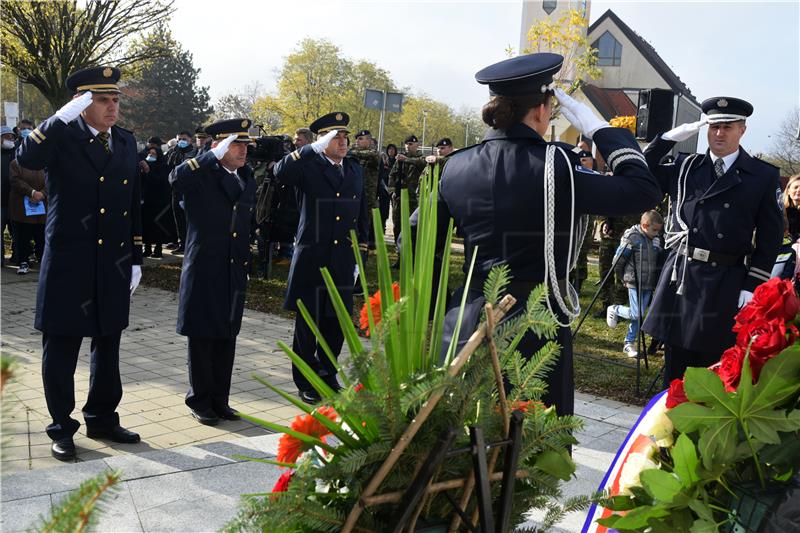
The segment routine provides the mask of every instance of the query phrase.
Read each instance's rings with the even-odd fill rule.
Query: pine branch
[[[511,281],[510,267],[506,264],[493,267],[490,271],[485,282],[483,291],[486,302],[494,306],[499,302],[500,298],[504,293],[506,288]]]
[[[82,482],[78,489],[72,491],[58,507],[53,509],[49,519],[44,519],[38,529],[43,533],[68,531],[81,532],[90,526],[96,519],[99,503],[107,498],[119,480],[121,473],[117,471],[109,471]]]

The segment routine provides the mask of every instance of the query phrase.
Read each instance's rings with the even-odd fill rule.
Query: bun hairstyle
[[[505,96],[497,95],[492,97],[490,101],[485,104],[482,109],[482,119],[485,124],[492,128],[500,130],[506,130],[514,124],[522,121],[529,111],[529,110],[548,103],[550,97],[554,94],[550,89],[545,92],[540,94],[529,94],[517,96]]]

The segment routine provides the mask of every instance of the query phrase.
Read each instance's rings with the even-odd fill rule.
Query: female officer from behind
[[[589,108],[558,90],[554,93],[548,87],[563,64],[563,57],[556,54],[540,53],[517,57],[489,66],[476,74],[476,81],[489,86],[491,99],[482,109],[483,120],[491,128],[481,143],[452,154],[441,177],[438,212],[439,243],[444,242],[448,218],[452,217],[465,243],[465,271],[476,254],[472,285],[459,290],[450,301],[457,305],[461,300],[461,291],[468,290],[467,303],[460,331],[459,344],[465,343],[477,325],[483,305],[482,286],[493,265],[508,264],[513,278],[508,290],[518,301],[512,313],[522,311],[532,288],[547,281],[551,309],[560,322],[557,340],[562,350],[555,367],[548,377],[549,391],[544,401],[562,415],[573,413],[574,392],[570,322],[580,312],[576,293],[564,281],[574,264],[585,230],[586,213],[614,216],[641,212],[653,207],[663,196],[629,130],[611,127],[593,114]],[[563,115],[585,136],[592,139],[613,171],[612,175],[603,175],[584,168],[570,145],[544,141],[543,136],[550,125],[554,94],[559,98]],[[530,358],[546,341],[529,332],[519,346],[521,353]],[[448,310],[445,320],[444,347],[450,343],[458,314],[458,308]]]

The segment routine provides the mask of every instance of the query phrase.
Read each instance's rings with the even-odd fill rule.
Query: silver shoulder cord
[[[666,236],[665,237],[665,249],[677,248],[677,252],[680,253],[681,246],[688,248],[688,235],[689,229],[687,224],[682,217],[682,209],[685,198],[688,175],[692,163],[698,154],[694,154],[685,158],[679,170],[677,185],[677,195],[675,209],[675,219],[679,226],[680,230],[675,230],[673,226],[671,214],[673,208],[671,198],[668,206]],[[676,290],[676,294],[682,295],[684,290],[684,281],[687,268],[688,256],[688,249],[687,253],[683,255],[683,267],[680,282]],[[671,282],[676,282],[678,277],[677,272],[677,266],[680,258],[676,257],[672,267]]]
[[[545,271],[544,279],[549,293],[556,301],[560,310],[566,315],[567,319],[566,323],[562,323],[553,309],[551,299],[546,298],[548,309],[558,324],[563,327],[569,327],[581,313],[579,295],[569,281],[569,274],[575,267],[580,248],[585,237],[588,225],[588,215],[579,216],[576,225],[575,208],[575,180],[571,161],[563,149],[554,145],[548,145],[546,150],[544,178],[544,227],[545,247],[544,251]],[[568,305],[564,300],[559,287],[555,263],[554,239],[555,233],[555,166],[554,162],[556,148],[565,160],[570,173],[570,183],[571,203],[569,239],[567,265],[565,275]]]

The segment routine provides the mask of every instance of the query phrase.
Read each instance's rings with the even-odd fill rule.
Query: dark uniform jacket
[[[239,333],[244,308],[250,250],[249,243],[250,225],[255,205],[256,184],[249,166],[245,166],[236,170],[246,186],[242,189],[237,178],[222,167],[213,152],[205,152],[199,157],[186,160],[172,171],[169,178],[174,190],[184,198],[187,221],[187,241],[181,276],[179,309],[177,332],[182,335],[204,338],[232,338]]]
[[[670,345],[711,354],[719,354],[734,343],[735,337],[731,331],[738,308],[739,291],[744,290],[753,291],[756,286],[769,278],[783,235],[783,210],[778,169],[749,155],[741,148],[735,161],[722,177],[716,179],[709,154],[679,154],[674,164],[658,165],[661,158],[674,146],[674,142],[661,139],[660,135],[645,150],[645,155],[664,192],[670,196],[672,230],[679,230],[675,212],[678,189],[678,172],[687,157],[691,157],[681,215],[688,228],[686,243],[691,247],[742,259],[734,265],[726,266],[698,260],[686,261],[672,249],[662,271],[650,310],[642,327],[646,332]],[[684,285],[682,296],[675,293],[682,280]],[[676,282],[670,280],[677,260]],[[745,265],[745,257],[749,257],[749,267]]]
[[[473,282],[468,291],[458,344],[462,345],[477,327],[483,305],[482,285],[493,266],[506,263],[513,278],[508,290],[518,301],[511,315],[523,309],[531,289],[544,281],[544,195],[545,153],[549,144],[536,131],[519,122],[506,131],[490,130],[481,144],[460,150],[449,156],[440,181],[439,193],[437,243],[445,242],[448,218],[452,217],[465,244],[465,272],[476,254]],[[567,153],[567,161],[558,149],[555,154],[555,223],[554,252],[557,274],[561,280],[566,274],[572,199],[570,168],[574,177],[575,216],[591,213],[614,215],[652,208],[662,196],[631,133],[626,129],[606,128],[595,132],[594,141],[612,168],[614,175],[603,175],[581,167],[579,159],[569,145],[557,143]],[[555,368],[548,377],[549,391],[543,401],[556,405],[559,414],[573,414],[573,380],[570,328],[561,327],[556,340],[563,348]],[[458,318],[458,307],[448,309],[443,328],[443,346],[449,346]],[[518,346],[526,357],[532,356],[545,342],[529,333]],[[450,301],[460,303],[462,295],[457,292]]]
[[[362,167],[352,158],[345,158],[343,162],[344,178],[324,155],[315,153],[309,144],[283,157],[274,167],[275,177],[284,184],[296,186],[298,193],[298,207],[300,211],[300,220],[297,230],[295,247],[289,273],[287,294],[284,307],[288,310],[297,310],[296,300],[300,299],[313,315],[333,317],[335,312],[331,304],[320,271],[321,267],[327,267],[348,310],[352,311],[352,290],[354,283],[355,258],[350,239],[350,230],[355,230],[359,243],[366,245],[368,234],[368,216],[367,201],[364,195]]]
[[[49,334],[87,337],[117,333],[128,326],[130,295],[131,264],[142,264],[141,240],[140,188],[135,139],[131,132],[116,126],[111,127],[111,153],[107,153],[99,140],[94,137],[81,117],[67,125],[54,116],[44,122],[23,141],[17,152],[17,160],[22,167],[34,170],[46,168],[46,181],[48,205],[45,234],[45,248],[40,271],[35,328]]]
[[[463,269],[468,270],[473,249],[478,246],[474,277],[484,280],[494,265],[504,262],[508,264],[516,281],[542,282],[544,278],[544,224],[543,220],[545,151],[548,145],[536,131],[519,122],[506,131],[490,130],[482,143],[453,153],[448,158],[440,181],[439,232],[446,231],[448,218],[452,216],[459,231],[464,237],[467,254]],[[615,175],[605,175],[583,168],[569,145],[558,143],[567,153],[575,180],[575,215],[589,214],[619,215],[652,208],[660,199],[660,191],[644,162],[635,140],[625,129],[603,128],[595,134],[595,143],[605,156],[621,148],[636,151],[640,156],[622,160],[613,169]],[[566,269],[571,196],[568,166],[562,155],[557,151],[555,159],[556,212],[555,261],[559,277],[563,278]]]

